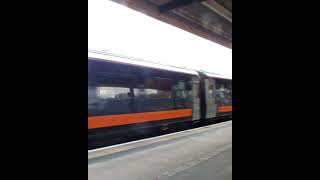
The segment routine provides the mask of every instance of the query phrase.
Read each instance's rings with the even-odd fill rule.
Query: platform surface
[[[104,148],[88,152],[88,180],[158,180],[162,179],[179,180],[191,180],[195,179],[204,180],[227,180],[232,179],[232,121],[217,124],[159,137]]]

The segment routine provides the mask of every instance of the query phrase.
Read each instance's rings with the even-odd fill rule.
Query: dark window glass
[[[148,112],[171,110],[177,109],[192,108],[192,89],[190,84],[187,79],[191,77],[177,73],[167,72],[151,69],[124,65],[91,60],[88,65],[89,69],[88,78],[88,106],[89,116],[95,116],[121,114],[131,113]]]
[[[172,80],[168,79],[154,78],[143,78],[145,79],[140,79],[135,85],[134,90],[135,108],[137,112],[145,112],[158,111],[169,110],[174,109],[174,103],[172,95]]]
[[[134,89],[135,103],[137,112],[161,111],[178,109],[191,108],[192,106],[192,95],[191,86],[189,82],[183,81],[175,81],[171,79],[157,78],[146,78],[141,81],[136,85]]]
[[[132,105],[133,101],[129,85],[131,81],[129,81],[130,77],[122,75],[107,75],[103,74],[103,75],[100,74],[95,77],[96,83],[92,84],[88,86],[88,108],[89,116],[110,115],[115,114],[119,114],[132,113]]]

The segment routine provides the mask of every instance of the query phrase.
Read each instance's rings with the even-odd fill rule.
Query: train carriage
[[[175,126],[191,126],[201,121],[219,116],[229,115],[232,113],[231,78],[220,77],[214,74],[187,69],[153,63],[134,58],[105,53],[89,51],[88,54],[88,149],[97,147],[101,144],[112,144],[112,141],[117,141],[117,138],[135,136],[152,133]]]
[[[166,66],[108,54],[89,53],[88,62],[88,134],[89,144],[106,140],[111,139],[118,136],[140,134],[154,131],[154,128],[163,128],[176,123],[179,123],[195,121],[200,119],[200,111],[199,107],[200,99],[198,89],[200,77],[196,71]]]

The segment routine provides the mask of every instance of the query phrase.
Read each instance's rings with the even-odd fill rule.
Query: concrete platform
[[[202,179],[200,180],[212,179],[217,180],[232,179],[232,121],[222,123],[181,132],[143,140],[123,144],[95,150],[88,152],[88,179],[91,180],[151,180],[170,179],[177,180]]]

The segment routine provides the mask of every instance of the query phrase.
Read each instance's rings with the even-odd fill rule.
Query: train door
[[[193,103],[192,107],[193,111],[192,110],[193,116],[193,120],[199,120],[200,118],[200,91],[199,93],[200,89],[200,82],[198,77],[194,77],[193,79],[192,77],[192,97]]]
[[[227,87],[230,91],[231,96],[232,94],[232,82],[229,82],[227,85]]]
[[[205,79],[204,82],[205,91],[206,111],[206,118],[212,118],[216,116],[216,112],[217,106],[215,102],[215,80],[213,79]]]

